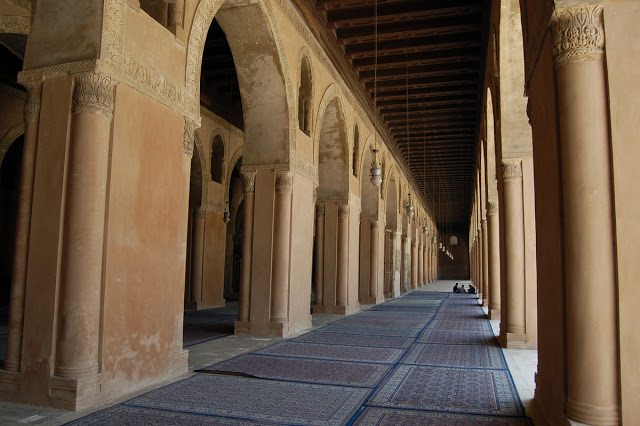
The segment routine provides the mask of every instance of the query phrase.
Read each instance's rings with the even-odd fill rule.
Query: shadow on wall
[[[460,234],[452,233],[446,235],[446,241],[449,243],[448,246],[449,251],[453,254],[453,260],[446,256],[443,252],[439,251],[439,255],[438,259],[439,265],[439,274],[438,278],[444,280],[458,280],[469,279],[470,274],[469,267],[469,255],[468,244],[464,237]],[[451,244],[456,242],[457,238],[457,245]]]

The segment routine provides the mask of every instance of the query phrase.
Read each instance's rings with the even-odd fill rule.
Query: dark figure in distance
[[[455,293],[459,293],[463,292],[463,289],[460,288],[458,284],[459,283],[456,283],[453,288],[453,292]]]
[[[474,284],[470,284],[469,287],[469,289],[467,291],[468,294],[476,294],[476,290],[474,286],[472,285]]]

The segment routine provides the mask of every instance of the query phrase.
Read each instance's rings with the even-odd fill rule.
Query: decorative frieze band
[[[510,180],[522,178],[521,160],[502,160],[502,176],[503,180]]]
[[[604,48],[603,6],[597,5],[584,5],[558,10],[554,13],[552,24],[554,43],[554,57],[557,66],[575,62],[595,60],[602,56]]]
[[[1,15],[0,18],[0,33],[6,33],[28,35],[30,30],[30,16],[23,16]]]
[[[94,71],[90,71],[76,74],[74,74],[73,112],[75,113],[86,112],[91,112],[100,114],[105,116],[111,118],[113,114],[114,104],[114,91],[117,81],[110,75]]]
[[[244,170],[241,172],[243,183],[244,193],[253,193],[255,190],[255,179],[257,174],[257,170]]]
[[[293,178],[293,173],[288,170],[281,170],[276,172],[276,192],[280,193],[285,192],[289,192],[292,190]]]

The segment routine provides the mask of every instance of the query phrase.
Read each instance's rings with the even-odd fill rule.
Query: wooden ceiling
[[[371,101],[375,100],[378,112],[408,164],[419,186],[431,204],[441,226],[447,223],[451,226],[467,226],[470,214],[475,172],[475,158],[482,94],[482,86],[490,3],[485,0],[377,0],[377,8],[374,0],[295,0],[300,9],[311,7],[314,12],[304,17],[318,20],[350,66]]]

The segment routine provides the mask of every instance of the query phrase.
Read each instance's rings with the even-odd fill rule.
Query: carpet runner
[[[353,425],[530,425],[501,351],[475,295],[415,291],[400,298],[373,307],[367,311],[335,321],[309,333],[206,367],[193,376],[75,421],[77,425],[115,424],[119,425],[162,424],[180,425],[203,424],[237,425],[246,424]],[[223,323],[229,319],[201,315],[191,318],[185,329],[197,329]]]

